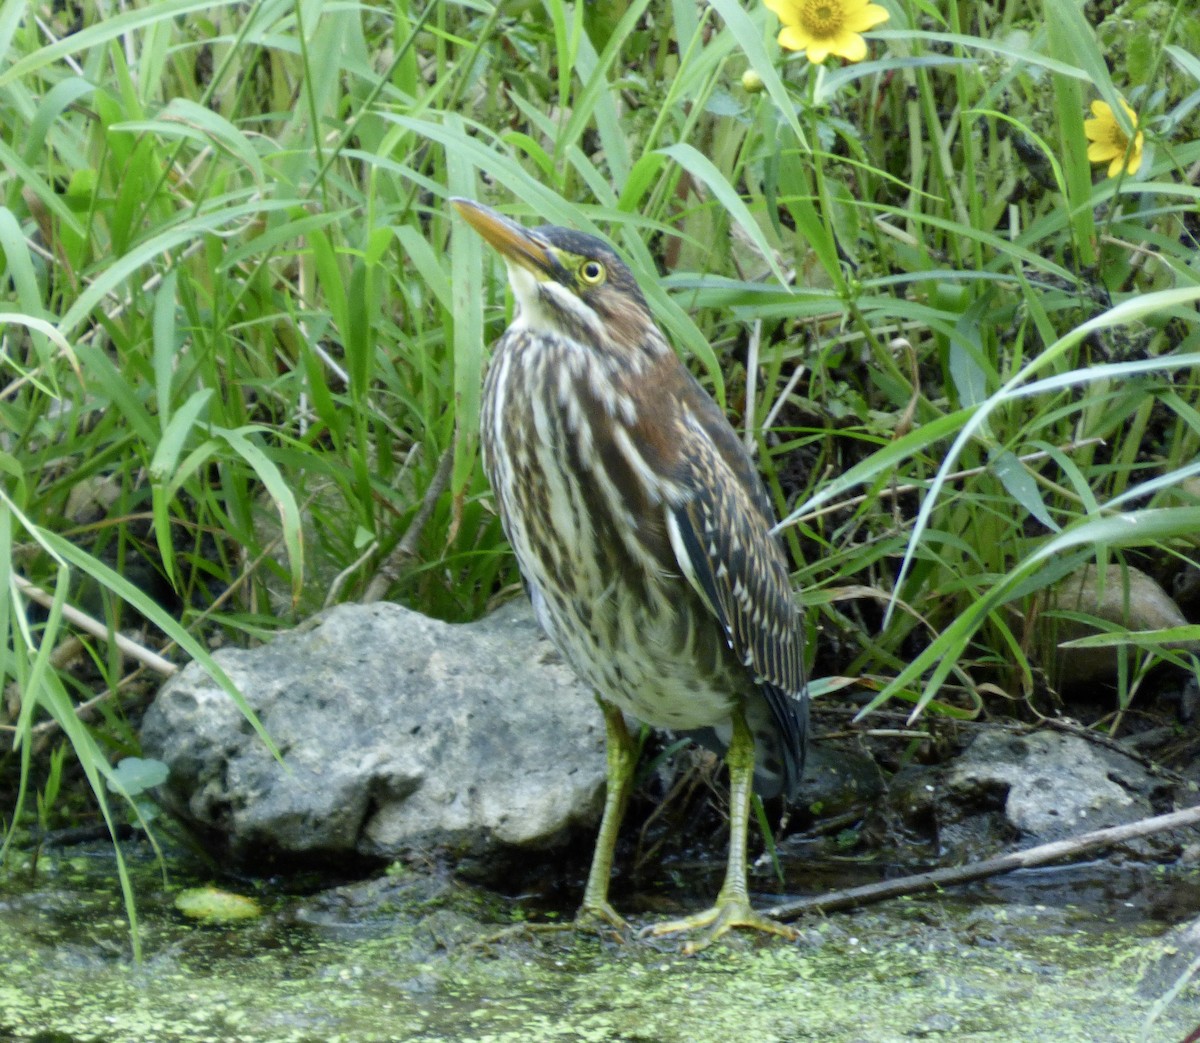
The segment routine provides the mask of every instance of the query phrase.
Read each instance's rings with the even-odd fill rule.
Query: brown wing
[[[675,475],[683,495],[668,507],[668,530],[679,566],[722,626],[732,651],[744,662],[766,699],[780,735],[786,763],[784,789],[794,796],[803,768],[807,694],[804,669],[801,610],[794,599],[782,550],[770,532],[773,519],[769,497],[750,459],[716,404],[696,385],[683,400],[679,421],[681,443]]]

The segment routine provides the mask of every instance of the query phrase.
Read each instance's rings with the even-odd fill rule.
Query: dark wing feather
[[[793,596],[783,553],[770,531],[772,520],[770,501],[750,459],[714,403],[697,388],[681,418],[682,440],[676,473],[684,495],[669,507],[672,544],[679,564],[722,627],[731,648],[747,667],[765,698],[779,732],[785,763],[784,790],[794,797],[803,768],[807,693],[802,654],[801,612]]]

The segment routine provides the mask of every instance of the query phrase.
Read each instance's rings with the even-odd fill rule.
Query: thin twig
[[[130,686],[142,677],[146,668],[140,665],[130,673],[121,678],[114,686],[108,688],[87,700],[73,706],[72,713],[80,720],[87,720],[90,713],[99,706]],[[31,751],[35,754],[40,753],[48,743],[52,735],[62,727],[58,719],[51,717],[29,728]],[[15,733],[19,730],[17,726],[3,726],[0,730]]]
[[[365,605],[382,600],[390,586],[398,578],[404,564],[416,555],[418,543],[440,497],[448,484],[451,473],[453,460],[453,447],[448,447],[443,453],[436,472],[423,498],[421,505],[401,540],[382,564],[361,599]]]
[[[336,575],[330,585],[323,603],[322,608],[327,609],[336,604],[343,588],[350,577],[377,553],[379,548],[379,540],[373,540],[359,556]]]
[[[927,488],[927,483],[911,483],[890,488],[837,501],[788,520],[788,524],[796,524],[802,521],[810,521],[828,514],[854,507],[868,500],[899,496],[907,493],[923,491]],[[986,472],[990,466],[985,465],[958,471],[947,476],[946,482],[954,482]],[[1089,438],[1060,447],[1059,451],[1068,452],[1092,445],[1103,444],[1103,438]],[[1033,452],[1017,458],[1023,463],[1041,459],[1051,455],[1049,451],[1042,450]]]
[[[224,603],[257,571],[259,565],[282,541],[282,534],[269,541],[261,552],[223,592],[193,620],[187,629],[194,630]],[[87,714],[104,702],[111,699],[139,679],[148,664],[140,660],[138,667],[120,679],[117,683],[87,700],[75,706],[73,711],[78,719],[85,719]],[[36,753],[45,743],[50,735],[61,727],[58,719],[50,718],[30,728],[30,736],[33,741],[33,749]],[[160,651],[164,653],[174,650],[177,646],[172,639]],[[13,732],[17,730],[14,726],[0,726],[0,732]],[[315,494],[303,505],[302,510],[306,510],[316,498]],[[65,646],[60,646],[53,655],[66,654]],[[64,664],[55,659],[52,663],[58,669]]]
[[[761,431],[765,432],[771,429],[778,414],[802,377],[808,371],[808,367],[803,363],[798,363],[780,394],[776,398],[762,426]]]
[[[767,910],[768,915],[780,920],[793,920],[806,913],[835,911],[878,902],[897,897],[928,892],[1022,869],[1042,866],[1062,860],[1075,858],[1131,840],[1153,834],[1200,824],[1200,805],[1186,809],[1088,833],[962,866],[955,866],[783,903]]]
[[[95,338],[111,323],[135,303],[135,295],[131,293],[123,299],[118,297],[115,292],[110,291],[106,296],[115,303],[105,314],[105,322],[98,322],[91,324],[89,329],[78,337],[78,344],[87,343]],[[181,251],[177,256],[171,258],[167,268],[177,267],[184,261],[207,247],[208,241],[204,236],[200,236]],[[140,286],[140,293],[145,294],[155,289],[165,278],[167,271],[158,271],[151,274]],[[239,232],[252,222],[242,221],[236,231]],[[225,237],[232,237],[236,232],[224,233]],[[207,234],[214,235],[223,234],[210,230]]]

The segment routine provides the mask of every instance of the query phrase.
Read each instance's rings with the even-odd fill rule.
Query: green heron
[[[750,458],[722,411],[680,361],[654,322],[630,268],[599,238],[559,227],[526,228],[478,202],[455,197],[456,211],[503,256],[519,311],[493,350],[482,401],[482,452],[501,518],[541,625],[577,674],[595,690],[607,727],[607,793],[600,829],[577,923],[626,925],[607,900],[614,850],[635,767],[636,748],[623,714],[726,752],[730,781],[730,843],[725,879],[713,909],[646,929],[652,935],[707,929],[689,948],[698,949],[733,927],[749,927],[794,938],[795,931],[754,911],[747,890],[747,829],[751,791],[795,799],[801,779],[808,713],[800,610],[792,594],[785,557],[772,531],[773,506]]]

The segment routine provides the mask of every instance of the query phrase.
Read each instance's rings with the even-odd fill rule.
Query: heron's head
[[[511,285],[521,310],[521,321],[533,331],[569,336],[584,344],[599,344],[603,338],[626,350],[646,349],[662,342],[641,291],[629,268],[603,240],[587,234],[551,225],[530,229],[485,206],[464,198],[451,199],[457,211],[506,261]]]

